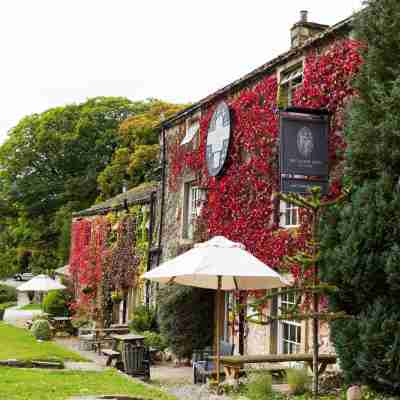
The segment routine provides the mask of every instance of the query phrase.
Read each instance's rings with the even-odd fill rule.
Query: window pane
[[[292,325],[290,327],[290,339],[292,342],[296,342],[296,326]]]
[[[289,353],[288,344],[285,340],[283,343],[283,352],[284,354],[288,354]]]

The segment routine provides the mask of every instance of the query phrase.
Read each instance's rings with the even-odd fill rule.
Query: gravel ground
[[[177,367],[172,363],[163,363],[151,366],[151,381],[150,383],[175,396],[180,400],[203,400],[214,399],[224,400],[229,398],[224,396],[217,396],[210,394],[206,385],[192,385],[193,373],[192,368],[183,366]],[[105,368],[106,358],[92,351],[88,351],[80,350],[78,345],[79,343],[77,338],[74,337],[70,338],[56,338],[55,341],[59,344],[81,354],[85,358],[90,359],[94,363],[66,363],[66,368],[86,370],[101,370]]]
[[[164,387],[164,390],[175,396],[181,400],[211,400],[213,399],[218,400],[229,400],[230,398],[226,396],[218,396],[214,394],[210,393],[206,385],[195,385],[182,385],[178,386]]]

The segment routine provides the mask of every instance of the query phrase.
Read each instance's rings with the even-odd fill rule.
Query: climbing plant
[[[82,312],[102,321],[109,321],[112,308],[113,300],[122,299],[127,293],[130,288],[137,286],[139,282],[138,278],[147,263],[148,238],[147,233],[147,208],[136,206],[127,212],[125,211],[118,214],[110,213],[106,215],[80,219],[73,222],[72,227],[72,240],[70,260],[70,267],[76,290],[76,298],[73,306],[74,310]]]
[[[278,166],[278,81],[275,73],[266,76],[253,86],[244,89],[235,95],[224,98],[231,110],[232,134],[227,163],[223,175],[217,178],[209,177],[206,169],[205,156],[206,137],[210,120],[217,104],[221,98],[203,108],[200,123],[200,143],[198,148],[188,145],[180,146],[184,131],[168,141],[169,167],[169,178],[168,183],[170,191],[177,191],[181,186],[184,174],[189,171],[195,174],[198,185],[207,190],[207,198],[203,206],[200,218],[208,236],[221,235],[244,244],[251,253],[274,268],[280,268],[284,257],[304,248],[309,236],[309,217],[306,212],[301,213],[302,227],[293,231],[279,229],[279,204],[274,193],[279,191]],[[360,43],[349,39],[339,40],[320,52],[313,50],[306,55],[304,66],[303,83],[294,94],[293,105],[300,107],[325,108],[332,112],[331,126],[329,137],[329,152],[331,179],[328,198],[335,198],[341,191],[342,162],[345,143],[342,135],[344,119],[344,111],[349,100],[355,94],[352,84],[352,79],[357,72],[362,61],[358,49]],[[296,276],[296,266],[292,271]]]

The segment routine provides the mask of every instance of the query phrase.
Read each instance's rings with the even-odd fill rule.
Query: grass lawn
[[[42,309],[42,305],[40,304],[36,304],[30,303],[32,304],[28,304],[18,308],[20,310],[40,310]]]
[[[114,394],[124,394],[134,396],[140,396],[147,399],[174,400],[175,398],[141,383],[140,381],[132,380],[125,377],[113,370],[109,370],[102,372],[59,371],[36,370],[9,368],[0,368],[0,398],[10,400],[64,400],[71,396],[99,394],[109,395]]]
[[[74,361],[86,361],[78,354],[59,346],[51,341],[47,342],[38,342],[28,330],[16,327],[0,322],[0,360],[12,359],[23,360],[59,360],[63,361],[67,360]]]

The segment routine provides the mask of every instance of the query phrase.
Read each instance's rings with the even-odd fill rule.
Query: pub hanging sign
[[[280,160],[281,192],[307,193],[312,186],[320,186],[322,193],[326,193],[328,185],[328,144],[329,116],[327,112],[316,110],[299,109],[291,108],[280,113]]]
[[[210,121],[207,137],[206,148],[206,159],[208,172],[210,176],[216,176],[221,174],[227,158],[231,131],[231,124],[229,108],[226,103],[222,101],[217,107]]]

